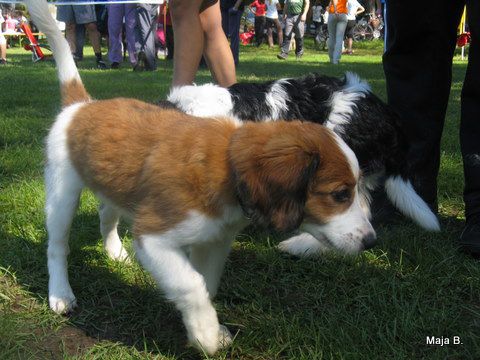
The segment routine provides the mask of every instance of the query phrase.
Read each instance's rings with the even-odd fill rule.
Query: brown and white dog
[[[26,0],[30,13],[39,29],[47,35],[57,64],[62,94],[63,108],[48,135],[46,144],[47,164],[45,170],[46,192],[46,217],[48,237],[49,305],[56,313],[66,313],[75,306],[76,300],[68,280],[67,263],[69,229],[83,187],[89,187],[103,203],[100,210],[101,230],[107,252],[113,259],[125,259],[127,255],[116,232],[119,215],[125,216],[133,221],[134,247],[137,258],[153,276],[168,299],[174,302],[181,314],[191,343],[210,354],[231,341],[228,330],[220,325],[211,301],[217,290],[225,261],[236,233],[250,221],[280,231],[289,231],[301,227],[315,237],[326,239],[331,246],[347,253],[355,253],[373,245],[376,234],[360,206],[357,185],[359,174],[358,162],[353,153],[337,135],[320,125],[296,121],[290,122],[242,123],[226,118],[200,120],[175,110],[168,110],[136,100],[120,98],[94,102],[85,90],[67,44],[51,16],[45,0]]]

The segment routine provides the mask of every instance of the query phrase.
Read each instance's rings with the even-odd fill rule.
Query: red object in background
[[[253,41],[254,35],[254,30],[249,30],[251,31],[245,32],[240,34],[240,40],[242,44],[242,45],[246,45],[251,43]]]
[[[32,52],[32,57],[34,62],[45,59],[45,56],[42,51],[39,44],[38,44],[37,40],[33,35],[31,29],[29,25],[25,23],[21,23],[21,28],[24,33],[27,37],[30,42],[30,44],[23,47],[27,50],[31,50]]]
[[[470,43],[471,37],[470,32],[466,32],[468,33],[463,33],[458,36],[457,41],[457,46],[459,47],[463,47],[468,44]]]

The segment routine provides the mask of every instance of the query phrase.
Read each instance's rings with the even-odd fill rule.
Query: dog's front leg
[[[150,272],[167,298],[173,302],[182,315],[190,343],[208,354],[214,354],[218,349],[227,345],[232,341],[227,329],[219,324],[216,312],[211,303],[203,276],[193,267],[183,250],[179,246],[175,246],[171,238],[160,235],[141,235],[134,243],[135,252],[142,265]]]
[[[301,233],[286,240],[281,242],[278,246],[279,250],[290,254],[296,256],[303,258],[308,257],[317,256],[331,249],[331,247],[325,240],[321,240],[317,239],[310,234],[305,232],[301,232]]]
[[[191,246],[190,259],[195,269],[203,275],[211,300],[214,298],[217,292],[223,270],[226,260],[231,248],[231,244],[234,238],[234,235],[222,241],[205,243]]]

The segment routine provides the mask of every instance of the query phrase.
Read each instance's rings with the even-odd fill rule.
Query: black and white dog
[[[360,186],[365,212],[370,213],[370,192],[383,180],[387,196],[399,211],[427,230],[436,231],[440,229],[437,217],[415,191],[410,181],[411,175],[406,159],[408,144],[398,116],[380,99],[371,92],[369,85],[355,74],[347,72],[342,79],[316,74],[312,74],[299,78],[290,78],[261,83],[238,83],[228,88],[224,88],[211,84],[196,86],[185,86],[172,89],[167,100],[184,112],[198,116],[231,116],[240,120],[267,121],[300,119],[322,124],[336,132],[351,148],[357,156],[363,176]],[[302,234],[280,244],[281,249],[297,255],[308,255],[323,251],[328,245]]]

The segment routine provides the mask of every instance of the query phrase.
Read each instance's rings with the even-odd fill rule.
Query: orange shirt
[[[337,9],[337,13],[342,13],[346,14],[348,13],[347,6],[347,0],[338,0],[336,7]],[[333,13],[335,12],[334,10],[333,1],[331,1],[329,9],[329,13]]]

